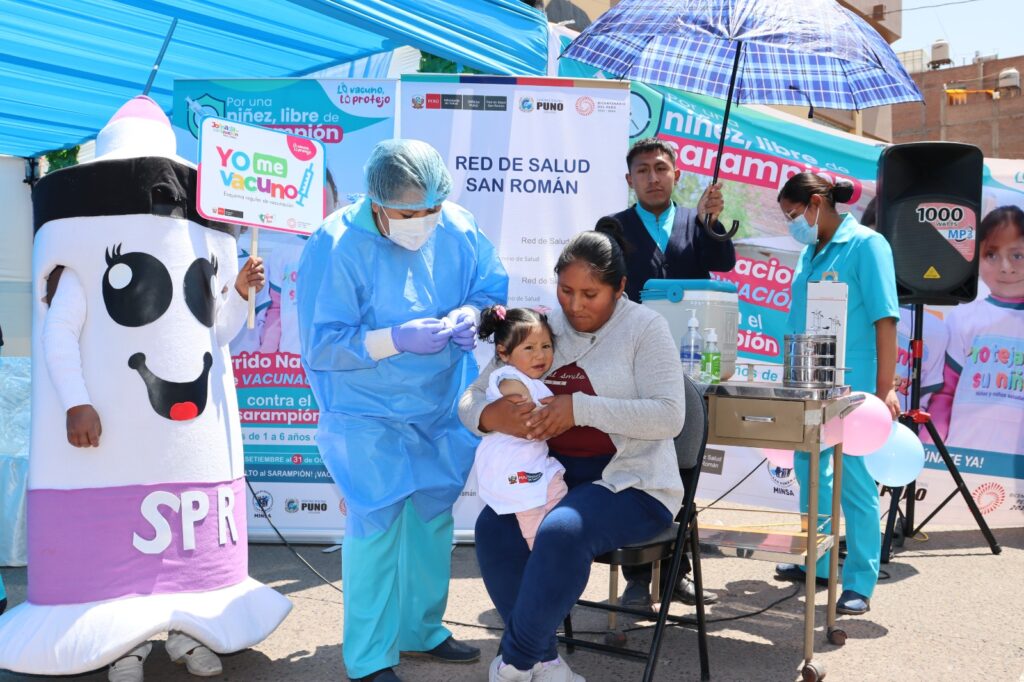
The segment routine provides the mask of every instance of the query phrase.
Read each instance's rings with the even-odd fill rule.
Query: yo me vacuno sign
[[[324,148],[319,142],[291,134],[212,117],[202,119],[199,139],[198,212],[207,219],[300,234],[310,234],[321,224],[325,211],[325,161]]]

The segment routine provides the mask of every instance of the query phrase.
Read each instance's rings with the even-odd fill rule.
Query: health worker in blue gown
[[[334,214],[308,241],[300,261],[297,294],[303,364],[321,412],[317,435],[321,455],[347,503],[347,528],[342,550],[344,597],[344,659],[349,678],[386,682],[399,679],[393,670],[401,652],[418,653],[441,661],[470,662],[479,659],[479,650],[456,641],[441,623],[448,595],[453,524],[452,508],[469,474],[478,440],[460,424],[456,409],[459,396],[478,371],[472,354],[480,309],[506,302],[508,278],[494,248],[465,209],[446,200],[453,182],[438,151],[418,140],[389,140],[376,145],[365,167],[367,196]]]

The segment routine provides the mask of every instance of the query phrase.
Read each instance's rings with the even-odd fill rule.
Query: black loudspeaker
[[[983,153],[974,145],[946,142],[921,142],[893,145],[883,151],[879,160],[877,183],[877,229],[889,242],[893,250],[898,295],[901,303],[948,305],[974,300],[977,294],[978,254],[977,226],[980,221],[983,167]]]

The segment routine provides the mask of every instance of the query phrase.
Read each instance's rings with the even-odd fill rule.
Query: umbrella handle
[[[738,231],[740,224],[738,220],[733,220],[730,228],[727,232],[721,233],[715,231],[713,225],[713,220],[711,214],[706,214],[702,226],[706,234],[715,241],[725,242],[733,238]]]

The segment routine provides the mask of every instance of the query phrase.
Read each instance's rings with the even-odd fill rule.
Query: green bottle
[[[707,327],[705,337],[705,344],[701,359],[701,377],[702,383],[709,384],[718,384],[721,380],[721,354],[718,347],[716,329]]]

